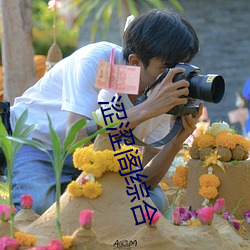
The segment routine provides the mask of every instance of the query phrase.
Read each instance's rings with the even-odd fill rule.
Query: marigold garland
[[[119,161],[119,159],[126,157],[124,153],[119,156],[114,155],[122,152],[132,150],[132,151],[128,153],[132,163],[138,160],[138,156],[142,161],[142,157],[140,153],[137,148],[133,146],[121,145],[121,149],[116,151],[111,150],[97,151],[93,151],[93,144],[87,147],[77,148],[73,155],[73,163],[76,168],[83,171],[85,176],[92,175],[94,179],[99,179],[106,171],[118,172],[121,168]],[[77,183],[76,181],[72,181],[67,188],[68,192],[74,197],[84,196],[92,199],[96,198],[101,195],[102,191],[101,184],[94,180],[90,180],[83,184]],[[126,169],[120,172],[125,173],[131,171],[130,169]],[[132,171],[137,165],[131,164]],[[133,152],[137,152],[136,154]]]
[[[199,181],[201,187],[213,187],[217,188],[220,184],[220,180],[219,179],[216,175],[212,174],[204,174],[200,176]]]
[[[216,147],[224,147],[229,149],[233,149],[238,145],[242,146],[246,152],[250,150],[250,141],[246,138],[243,136],[232,131],[230,131],[224,130],[219,132],[216,136],[211,135],[209,132],[207,132],[203,134],[199,137],[195,138],[192,144],[192,146],[197,146],[200,148],[199,149],[211,147],[213,148]]]
[[[188,169],[187,167],[183,166],[177,166],[176,169],[175,173],[172,178],[173,184],[178,187],[183,188],[187,188]]]
[[[83,190],[83,195],[87,197],[92,199],[96,198],[101,195],[102,191],[101,184],[95,181],[88,181],[90,182],[86,182],[83,186],[82,188]]]
[[[202,186],[199,190],[199,194],[204,198],[210,200],[210,199],[214,199],[218,194],[217,188],[212,186],[206,187],[207,186]]]
[[[67,187],[67,191],[71,194],[72,197],[78,197],[83,196],[83,185],[81,185],[75,181],[71,181],[71,183],[69,183]]]
[[[212,135],[206,134],[202,134],[199,138],[197,142],[197,146],[200,148],[205,148],[212,147],[212,149],[215,145],[215,139]]]
[[[234,134],[230,133],[227,131],[224,131],[220,132],[217,136],[216,134],[215,141],[215,146],[218,147],[223,147],[231,149],[234,149],[236,147],[237,143],[236,136],[235,138]]]
[[[33,235],[24,233],[20,231],[16,231],[14,235],[15,239],[19,242],[21,246],[25,246],[29,247],[37,245],[36,244],[36,237]]]

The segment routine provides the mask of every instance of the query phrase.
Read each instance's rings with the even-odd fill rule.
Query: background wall
[[[200,54],[191,62],[201,68],[201,74],[206,74],[213,73],[220,74],[224,77],[226,85],[226,90],[223,100],[218,104],[205,103],[211,122],[220,121],[225,121],[229,123],[227,113],[235,108],[235,91],[241,91],[244,85],[246,78],[250,76],[250,0],[212,0],[208,1],[200,0],[179,0],[185,10],[184,16],[188,18],[195,28],[198,34],[200,41]],[[112,30],[107,36],[106,40],[121,44],[118,20],[115,16],[112,22]],[[86,23],[81,29],[81,34],[79,44],[81,46],[89,42],[90,23]],[[231,124],[239,133],[241,129],[239,124]],[[165,1],[167,7],[172,8],[168,1]],[[96,39],[101,41],[101,35],[99,34]]]

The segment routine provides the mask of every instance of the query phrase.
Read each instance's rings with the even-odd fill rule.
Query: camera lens
[[[225,83],[223,77],[219,75],[211,74],[207,74],[209,75],[196,75],[190,78],[189,80],[190,84],[189,89],[189,96],[195,99],[199,99],[203,100],[207,102],[215,103],[219,103],[222,99],[224,95],[225,89]]]

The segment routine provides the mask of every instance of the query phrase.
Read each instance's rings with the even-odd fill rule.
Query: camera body
[[[196,99],[204,100],[202,101],[213,103],[219,103],[222,99],[224,95],[225,89],[225,83],[223,78],[221,75],[213,74],[203,75],[199,75],[201,69],[196,66],[186,63],[179,63],[174,67],[180,67],[185,69],[185,72],[179,73],[174,76],[173,81],[174,82],[184,79],[188,81],[190,85],[188,89],[189,89],[189,96],[183,96],[184,98],[188,98],[188,103],[184,105],[178,105],[173,108],[166,113],[181,116],[191,114],[197,114],[198,110],[198,106],[194,104]],[[136,99],[135,105],[141,103],[147,99],[147,92],[164,79],[170,70],[168,69],[157,78],[155,82],[150,85],[145,91],[143,95]]]

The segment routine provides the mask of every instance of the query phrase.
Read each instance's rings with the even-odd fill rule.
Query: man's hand
[[[168,73],[161,83],[157,84],[151,91],[149,95],[147,100],[141,104],[146,108],[148,112],[152,117],[156,117],[162,114],[166,113],[176,106],[179,105],[187,104],[188,100],[184,96],[188,96],[189,92],[188,88],[190,83],[184,79],[174,82],[173,81],[174,76],[179,73],[184,72],[184,68],[172,68]]]

